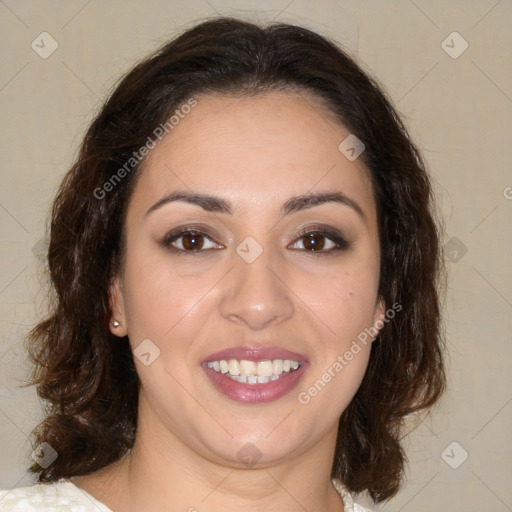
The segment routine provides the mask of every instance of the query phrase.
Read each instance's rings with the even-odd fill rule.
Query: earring
[[[115,321],[114,319],[112,323],[114,327],[118,327],[120,326],[120,322],[116,320]]]

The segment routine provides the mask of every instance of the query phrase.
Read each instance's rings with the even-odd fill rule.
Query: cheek
[[[326,269],[321,273],[312,275],[301,272],[297,274],[296,287],[297,293],[305,305],[317,314],[329,333],[341,344],[356,337],[363,330],[372,325],[376,303],[378,286],[378,270],[375,262],[353,258],[344,265],[337,266],[331,270]]]
[[[192,339],[205,322],[211,302],[215,295],[214,286],[223,275],[217,271],[191,273],[187,272],[183,276],[178,265],[172,265],[167,257],[149,258],[135,252],[125,270],[125,305],[128,322],[130,339],[134,345],[138,340],[146,338],[152,339],[162,349],[179,349],[186,348],[188,341]],[[180,343],[171,347],[170,340],[180,337]]]
[[[378,281],[378,277],[375,267],[363,264],[355,264],[349,269],[329,273],[304,280],[300,286],[304,300],[321,320],[324,327],[321,335],[316,338],[316,348],[311,363],[311,371],[299,390],[298,398],[299,404],[321,411],[326,424],[335,423],[352,399],[360,385],[366,370],[371,350],[369,328],[373,325]]]

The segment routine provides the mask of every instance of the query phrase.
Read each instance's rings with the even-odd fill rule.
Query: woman
[[[332,42],[304,28],[282,24],[261,27],[231,18],[219,18],[197,25],[136,66],[118,86],[88,130],[77,161],[63,181],[53,207],[48,262],[55,294],[54,312],[31,331],[31,354],[36,366],[34,381],[47,407],[46,420],[34,431],[33,471],[41,484],[0,494],[1,510],[103,510],[124,511],[284,510],[363,511],[350,494],[365,491],[377,502],[391,498],[400,487],[406,457],[400,444],[404,419],[413,412],[426,410],[438,400],[445,386],[438,289],[441,260],[430,182],[423,163],[392,106],[376,84]]]

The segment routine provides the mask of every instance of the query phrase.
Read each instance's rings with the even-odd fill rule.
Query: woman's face
[[[358,336],[380,319],[385,307],[377,298],[379,275],[379,252],[376,210],[368,172],[360,159],[349,160],[337,147],[350,133],[330,117],[310,96],[275,92],[250,98],[204,96],[148,156],[131,198],[126,217],[126,249],[124,265],[112,288],[113,315],[122,325],[111,330],[119,336],[128,333],[141,383],[139,429],[157,433],[154,443],[185,446],[210,460],[241,467],[248,464],[273,464],[302,454],[322,442],[334,443],[339,417],[356,392],[366,368],[372,343],[358,342]]]

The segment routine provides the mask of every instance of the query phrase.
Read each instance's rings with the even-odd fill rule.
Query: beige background
[[[72,161],[84,131],[114,82],[142,56],[195,21],[219,13],[245,17],[252,20],[297,22],[336,39],[381,81],[402,114],[430,165],[445,220],[449,281],[445,316],[450,359],[449,391],[437,411],[406,439],[410,461],[407,484],[397,497],[374,510],[414,512],[438,510],[503,512],[512,510],[512,368],[511,347],[512,277],[510,272],[512,200],[512,60],[512,4],[509,0],[453,1],[377,1],[248,0],[235,2],[216,0],[88,1],[26,1],[0,0],[0,40],[3,48],[0,81],[1,134],[0,245],[0,359],[0,489],[24,485],[31,481],[24,471],[29,455],[27,435],[42,416],[33,388],[17,388],[28,372],[23,353],[23,336],[43,310],[45,294],[38,280],[47,212],[59,181]],[[58,49],[44,60],[30,46],[44,30],[58,42]],[[454,59],[440,45],[455,30],[470,44],[467,50]],[[451,54],[462,51],[464,42],[453,35],[447,41]]]

